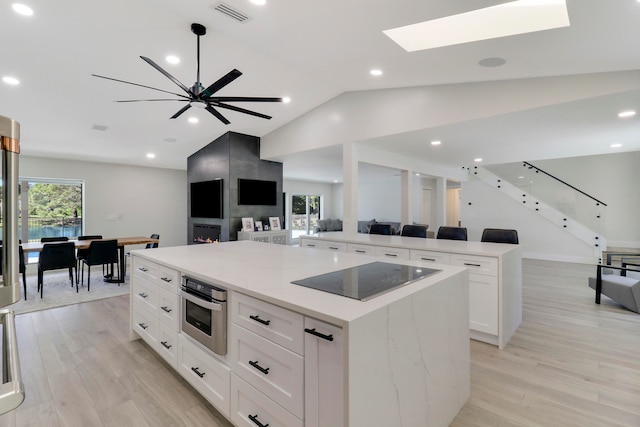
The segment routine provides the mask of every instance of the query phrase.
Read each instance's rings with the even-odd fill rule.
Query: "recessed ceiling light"
[[[21,82],[19,80],[13,77],[8,76],[4,76],[2,79],[6,84],[13,85],[17,85]]]
[[[414,175],[419,177],[420,175],[420,173],[414,173],[416,174]]]
[[[189,117],[188,119],[189,123],[194,123],[194,124],[199,122],[199,119],[196,117]]]
[[[335,180],[334,178],[333,183],[337,183],[340,181],[336,179]]]
[[[459,14],[408,25],[383,31],[390,38],[408,52],[454,45],[515,35],[570,26],[566,0],[516,0]],[[459,30],[464,27],[464,31]]]
[[[17,13],[26,16],[31,16],[34,14],[33,10],[29,7],[23,4],[18,3],[14,3],[12,6],[13,10]]]
[[[502,58],[496,57],[493,57],[489,58],[484,58],[477,63],[481,66],[486,67],[498,67],[504,65],[506,62],[506,60]]]
[[[441,141],[437,140],[434,140],[433,142],[432,140],[430,144],[434,146],[441,145]]]
[[[620,118],[625,118],[632,117],[636,115],[636,111],[630,110],[626,111],[624,111],[619,113],[618,116]]]
[[[524,179],[524,176],[518,176],[518,179]]]
[[[283,103],[289,103],[291,101],[290,97],[283,97],[282,100]]]
[[[370,74],[374,76],[381,76],[383,74],[382,70],[378,69],[372,69],[371,71],[370,69]]]
[[[474,159],[474,162],[481,162],[484,160],[481,158],[478,158]]]
[[[618,148],[622,147],[622,144],[620,143],[613,143],[615,144],[611,144],[610,147],[613,148]]]
[[[147,153],[146,156],[147,158],[152,159],[156,157],[157,156],[153,153]]]
[[[168,55],[165,59],[168,63],[172,64],[176,64],[180,63],[180,58],[176,56],[172,55]]]
[[[266,0],[250,0],[251,2],[252,3],[258,5],[264,5],[266,4]]]

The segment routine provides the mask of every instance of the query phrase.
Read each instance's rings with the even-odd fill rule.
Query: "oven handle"
[[[222,311],[224,303],[210,302],[203,299],[199,298],[184,291],[180,292],[181,297],[195,304],[213,311]]]

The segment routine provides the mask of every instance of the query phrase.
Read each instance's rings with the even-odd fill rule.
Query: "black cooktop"
[[[291,283],[364,301],[379,295],[441,271],[436,269],[380,262],[371,263],[294,281]]]

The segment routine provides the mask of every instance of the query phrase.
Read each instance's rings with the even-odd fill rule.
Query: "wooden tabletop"
[[[119,246],[154,243],[158,243],[160,239],[155,239],[143,236],[132,236],[130,237],[123,237],[99,239],[96,240],[110,240],[117,239]],[[31,242],[29,243],[23,243],[22,245],[24,252],[40,252],[45,243],[37,242]],[[88,249],[92,240],[70,240],[68,241],[74,243],[76,248],[81,249]],[[45,242],[54,244],[59,243],[66,243],[64,242]]]

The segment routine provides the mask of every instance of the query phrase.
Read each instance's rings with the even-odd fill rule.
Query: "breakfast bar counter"
[[[363,301],[291,283],[302,279],[381,262],[378,257],[307,250],[295,247],[243,241],[133,251],[132,310],[132,337],[144,339],[193,385],[224,415],[238,426],[264,425],[307,426],[447,426],[468,399],[470,391],[470,361],[468,317],[468,272],[464,267],[444,265],[432,266],[433,273]],[[228,295],[228,354],[216,355],[189,338],[178,326],[172,335],[156,340],[144,321],[138,321],[140,313],[153,321],[154,315],[144,307],[153,288],[151,281],[143,277],[153,271],[163,271],[158,286],[165,286],[177,277],[188,276],[226,290]],[[194,360],[204,359],[216,369],[216,381],[204,382],[210,374],[200,376],[202,369]],[[390,264],[407,265],[413,272],[421,270],[421,262],[407,260],[384,260]],[[170,356],[172,348],[171,339],[177,343],[176,356]],[[146,285],[141,293],[137,284]]]

